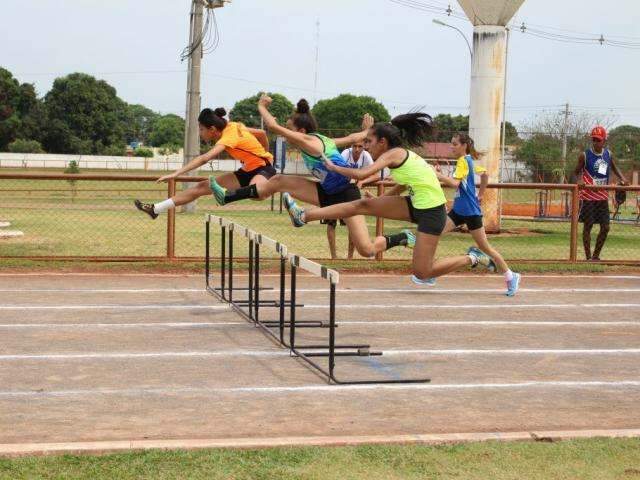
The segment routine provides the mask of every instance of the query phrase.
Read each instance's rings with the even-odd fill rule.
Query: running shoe
[[[506,296],[511,297],[515,296],[519,288],[519,284],[521,279],[521,275],[518,273],[513,273],[513,277],[511,281],[507,281],[507,289]]]
[[[404,232],[407,238],[405,246],[408,248],[414,248],[416,241],[416,237],[414,233],[408,229],[401,230],[403,234]]]
[[[227,189],[218,184],[215,178],[210,178],[210,186],[214,197],[218,205],[221,206],[225,205],[225,198]]]
[[[474,268],[479,264],[487,268],[491,272],[496,272],[496,266],[493,260],[486,254],[476,247],[473,246],[468,249],[467,254],[476,257],[477,261],[476,265],[471,266]]]
[[[291,220],[294,227],[301,227],[307,223],[301,219],[303,215],[305,210],[298,206],[295,201],[287,191],[282,194],[282,200],[284,205],[286,209],[289,214]]]
[[[158,215],[154,210],[154,204],[144,203],[136,199],[134,203],[137,209],[147,214],[152,218],[150,219],[155,219],[159,216]]]
[[[423,286],[427,286],[431,287],[436,285],[436,278],[419,279],[419,278],[412,274],[411,278],[412,282],[417,285]]]

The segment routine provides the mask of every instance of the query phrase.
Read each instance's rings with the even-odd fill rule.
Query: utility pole
[[[314,85],[314,96],[313,103],[315,104],[317,101],[317,88],[318,80],[319,58],[319,52],[320,30],[320,23],[318,18],[316,21],[316,37],[315,62]]]
[[[566,168],[567,146],[567,138],[568,122],[568,118],[571,112],[569,110],[569,105],[568,101],[565,105],[564,113],[564,117],[562,131],[562,170],[563,180],[564,182]]]
[[[188,58],[188,69],[186,99],[185,132],[183,164],[184,166],[200,154],[200,144],[198,124],[197,119],[200,109],[201,98],[200,85],[202,52],[203,20],[203,3],[198,0],[193,0],[190,15],[190,20],[189,49],[193,49]],[[195,212],[196,205],[195,201],[183,206],[183,211],[192,213]],[[188,175],[195,175],[196,171],[191,171]],[[187,184],[186,189],[191,185]]]

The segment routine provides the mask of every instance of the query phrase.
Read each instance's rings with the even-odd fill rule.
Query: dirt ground
[[[201,275],[0,274],[0,444],[158,439],[314,437],[549,430],[624,429],[640,427],[640,276],[525,275],[519,296],[507,299],[500,276],[448,276],[432,288],[413,286],[406,275],[342,275],[338,289],[339,343],[367,343],[384,356],[338,358],[336,374],[343,379],[393,379],[429,376],[431,384],[341,386],[331,385],[206,291]],[[325,320],[328,316],[327,297],[322,280],[302,276],[298,278],[299,319]],[[300,332],[300,341],[326,341],[326,329],[307,329]],[[263,318],[276,318],[276,310],[262,309]],[[264,285],[276,285],[277,276],[265,276]],[[275,298],[275,292],[265,291],[262,298]]]

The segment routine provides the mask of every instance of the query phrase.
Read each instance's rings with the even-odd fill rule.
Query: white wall
[[[65,169],[72,160],[77,161],[81,170],[92,169],[127,170],[170,171],[176,170],[182,166],[183,157],[178,154],[166,156],[158,156],[151,158],[89,155],[37,154],[4,153],[0,151],[0,168],[46,168]],[[233,160],[214,160],[199,170],[203,173],[218,171],[233,171],[240,168],[240,162]],[[302,162],[291,157],[287,159],[285,174],[308,174],[308,171]]]

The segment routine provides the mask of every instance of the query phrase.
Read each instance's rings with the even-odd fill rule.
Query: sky
[[[236,0],[215,11],[220,33],[219,47],[202,60],[202,106],[231,108],[235,101],[265,90],[284,94],[293,102],[302,97],[313,101],[343,93],[370,95],[384,103],[392,116],[419,107],[434,115],[439,113],[468,114],[470,62],[467,46],[458,32],[432,23],[434,17],[452,24],[471,37],[473,28],[468,21],[398,5],[390,0],[327,0],[312,2],[297,0]],[[33,0],[3,0],[0,36],[0,66],[9,69],[20,82],[34,83],[40,96],[46,94],[56,77],[83,71],[109,82],[126,102],[143,104],[159,112],[185,115],[186,64],[178,58],[188,39],[190,0]],[[513,29],[509,45],[506,119],[519,126],[530,123],[535,117],[559,111],[567,101],[572,111],[613,118],[615,123],[640,125],[640,96],[637,85],[640,74],[640,49],[626,49],[607,46],[573,44],[542,39]],[[636,0],[597,1],[593,0],[526,0],[512,22],[546,26],[541,28],[630,37],[628,41],[640,42],[637,20],[640,16],[640,3]],[[314,92],[316,37],[316,21],[320,22],[318,84]],[[447,2],[436,0],[418,0],[445,9]],[[455,0],[451,7],[462,11]]]

